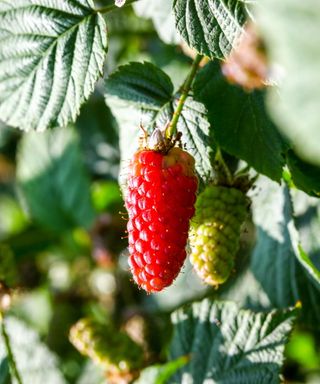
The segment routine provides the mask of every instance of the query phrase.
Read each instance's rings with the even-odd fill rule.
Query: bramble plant
[[[73,383],[77,384],[128,383],[144,384],[213,383],[225,384],[320,383],[320,139],[319,120],[320,50],[316,36],[320,36],[320,9],[316,2],[289,0],[73,0],[0,0],[0,384]]]

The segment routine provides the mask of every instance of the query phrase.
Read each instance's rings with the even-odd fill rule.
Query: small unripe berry
[[[199,195],[196,204],[196,213],[192,221],[190,236],[190,241],[191,251],[190,260],[199,276],[208,284],[216,286],[225,282],[229,277],[234,265],[235,256],[239,248],[240,232],[241,226],[247,215],[248,199],[241,191],[235,188],[210,185]]]
[[[70,341],[78,350],[82,354],[91,358],[96,363],[106,372],[130,372],[135,370],[141,368],[143,357],[143,353],[142,348],[135,343],[128,335],[121,331],[116,330],[110,325],[102,325],[91,319],[85,318],[78,321],[70,330]]]

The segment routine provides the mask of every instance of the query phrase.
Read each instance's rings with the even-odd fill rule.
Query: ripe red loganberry
[[[164,153],[150,149],[143,149],[136,152],[129,166],[128,184],[125,201],[129,216],[127,227],[129,238],[129,265],[136,283],[148,292],[160,291],[171,284],[178,274],[186,257],[185,248],[188,236],[189,222],[194,213],[194,207],[198,182],[195,174],[193,157],[185,151],[177,147],[173,147]]]

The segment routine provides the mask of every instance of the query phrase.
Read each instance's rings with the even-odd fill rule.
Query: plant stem
[[[190,91],[192,83],[197,72],[199,67],[199,65],[203,57],[202,55],[198,54],[197,55],[194,60],[190,71],[181,89],[181,95],[178,102],[176,109],[174,112],[172,119],[166,131],[166,135],[169,139],[170,138],[175,134],[177,130],[176,128],[179,118],[181,114],[186,100]]]
[[[107,13],[112,11],[116,9],[120,9],[115,4],[111,4],[113,5],[106,6],[102,8],[96,10],[97,13]],[[127,0],[125,4],[121,7],[123,8],[139,0]]]
[[[15,361],[12,350],[8,333],[7,332],[3,315],[0,311],[0,314],[1,332],[4,340],[7,356],[12,373],[12,374],[16,379],[18,383],[18,384],[22,384],[22,380]]]
[[[219,163],[222,167],[224,173],[227,179],[228,184],[231,185],[233,184],[233,177],[228,167],[223,158],[221,151],[219,147],[217,147],[216,156],[215,155],[215,160],[219,162]]]

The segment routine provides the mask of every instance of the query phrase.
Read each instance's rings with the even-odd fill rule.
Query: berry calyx
[[[194,207],[198,182],[195,173],[193,156],[180,148],[172,146],[172,142],[165,138],[160,144],[155,146],[156,150],[146,147],[136,152],[130,164],[127,191],[125,199],[125,204],[129,214],[129,220],[127,226],[129,238],[129,263],[135,282],[148,292],[157,292],[170,285],[178,274],[186,258],[186,245],[188,236],[189,222],[194,213]]]
[[[198,275],[209,285],[217,286],[225,282],[230,275],[234,265],[235,256],[239,248],[240,234],[241,226],[247,215],[248,203],[248,199],[243,192],[236,188],[219,186],[213,185],[209,185],[198,197],[196,204],[196,213],[191,223],[190,240],[191,251],[190,260]]]

